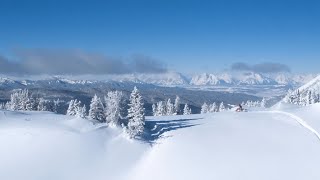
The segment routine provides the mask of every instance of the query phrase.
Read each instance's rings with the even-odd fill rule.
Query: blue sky
[[[90,52],[99,53],[111,56],[127,57],[136,54],[140,54],[152,57],[167,64],[171,69],[186,73],[199,72],[212,72],[219,71],[229,68],[233,63],[240,62],[251,64],[266,62],[272,62],[286,64],[295,72],[319,72],[320,62],[320,1],[302,0],[298,1],[294,0],[287,1],[279,0],[221,0],[203,1],[173,0],[123,1],[119,0],[111,1],[91,1],[33,0],[0,0],[0,54],[9,57],[14,57],[14,49],[79,49]]]

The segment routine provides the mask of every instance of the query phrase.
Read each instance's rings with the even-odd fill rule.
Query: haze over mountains
[[[7,85],[21,84],[26,85],[35,81],[42,80],[51,80],[55,79],[61,81],[72,84],[89,84],[94,82],[103,81],[128,82],[139,83],[143,83],[164,86],[207,86],[226,85],[230,86],[247,85],[284,85],[296,87],[305,84],[316,76],[312,74],[296,74],[286,73],[266,74],[251,72],[230,72],[216,73],[212,74],[208,73],[196,74],[191,76],[172,71],[168,72],[151,74],[147,73],[120,74],[116,75],[78,75],[74,76],[70,75],[52,76],[48,75],[28,76],[17,76],[19,77],[4,75],[0,75],[0,86]]]

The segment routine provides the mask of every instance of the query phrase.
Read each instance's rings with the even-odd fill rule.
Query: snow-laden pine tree
[[[53,112],[58,113],[58,111],[60,107],[61,103],[60,99],[56,99],[58,100],[54,100],[53,103]]]
[[[121,112],[121,106],[122,92],[118,91],[111,91],[106,94],[108,95],[104,97],[105,99],[105,112],[106,122],[111,125],[116,126],[116,125],[120,125],[120,121],[121,115],[120,110]]]
[[[31,97],[27,97],[29,98],[27,99],[25,108],[27,108],[25,110],[29,111],[33,111],[37,110],[37,103],[35,99]]]
[[[266,106],[266,100],[263,96],[263,98],[260,103],[260,106],[263,108],[267,107]]]
[[[139,91],[135,86],[130,96],[130,100],[128,112],[128,124],[127,131],[130,137],[133,138],[143,133],[144,129],[145,121],[145,115],[144,110],[142,97],[139,92]]]
[[[89,112],[89,118],[93,119],[94,120],[98,120],[100,122],[105,122],[104,109],[103,105],[100,98],[96,95],[95,94],[91,101]]]
[[[46,111],[45,102],[46,101],[42,98],[39,98],[39,100],[37,108],[38,111]]]
[[[71,99],[73,100],[70,100],[66,115],[75,116],[76,114],[75,106],[74,105],[74,101],[76,100]]]
[[[221,102],[219,108],[219,112],[223,111],[227,110],[226,109],[223,102]]]
[[[177,96],[176,97],[174,104],[175,113],[176,115],[180,114],[180,98],[181,97]]]
[[[18,93],[13,93],[12,95],[11,93],[10,100],[10,108],[8,109],[15,111],[15,110],[19,110],[19,104],[20,102]]]
[[[313,102],[312,97],[313,99],[312,95],[312,91],[310,90],[307,91],[306,103],[307,105],[312,104],[312,100]]]
[[[316,94],[315,91],[312,91],[311,98],[311,104],[318,103],[319,101],[319,94]]]
[[[156,104],[153,104],[152,106],[152,110],[153,116],[158,116],[157,112],[157,108]]]
[[[53,111],[53,107],[51,102],[50,101],[43,98],[41,98],[39,99],[38,108],[37,106],[38,111]]]
[[[191,107],[190,109],[187,103],[186,103],[183,110],[183,115],[188,115],[192,114]]]
[[[171,116],[176,114],[174,104],[171,103],[171,99],[170,98],[167,100],[166,107],[166,115]]]
[[[206,102],[204,102],[204,103],[201,107],[201,114],[209,113],[208,112],[208,106]]]
[[[5,108],[5,104],[4,103],[0,103],[0,110],[6,109]]]
[[[86,113],[86,107],[84,104],[82,107],[78,107],[77,109],[77,113],[76,116],[81,118],[85,118],[87,114]]]
[[[209,107],[209,111],[210,113],[217,112],[217,106],[215,102],[213,102]]]
[[[11,110],[11,105],[10,101],[7,101],[5,104],[5,109],[7,110]]]
[[[163,102],[164,101],[159,101],[157,104],[157,114],[156,112],[157,116],[162,116],[166,115],[166,108]]]

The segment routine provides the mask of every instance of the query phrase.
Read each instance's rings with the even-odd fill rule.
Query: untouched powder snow
[[[209,180],[235,180],[239,179],[252,180],[285,180],[311,180],[320,179],[319,163],[320,159],[320,141],[317,137],[320,131],[320,121],[317,116],[320,112],[320,103],[308,107],[282,106],[266,111],[255,111],[239,113],[229,111],[217,113],[198,115],[159,117],[147,117],[144,141],[128,140],[119,129],[96,125],[86,120],[72,117],[41,112],[18,112],[0,111],[0,179],[13,180],[19,179],[30,180],[90,179],[137,180],[147,179],[158,180],[170,179],[177,180],[192,180],[196,179]]]
[[[142,143],[135,143],[124,138],[122,132],[117,129],[108,128],[101,126],[94,125],[89,121],[72,117],[43,112],[18,112],[0,111],[0,180],[71,180],[76,179],[80,180],[97,179],[121,179],[122,171],[131,168],[149,146]]]

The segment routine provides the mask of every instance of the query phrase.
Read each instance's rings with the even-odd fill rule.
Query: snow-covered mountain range
[[[251,72],[234,73],[228,72],[214,74],[210,74],[206,73],[189,76],[184,75],[180,73],[174,72],[166,72],[168,73],[152,74],[135,74],[113,75],[86,75],[70,76],[66,75],[62,76],[42,76],[16,77],[0,76],[0,86],[14,86],[25,85],[29,83],[33,83],[36,81],[51,80],[62,82],[69,84],[90,84],[100,82],[108,82],[112,81],[117,82],[127,82],[145,84],[150,84],[162,86],[221,86],[219,85],[228,86],[240,86],[247,85],[245,86],[256,85],[288,85],[297,87],[302,85],[310,81],[316,75],[308,74],[304,75],[288,74],[265,75],[257,73]]]
[[[267,75],[251,72],[245,72],[241,73],[231,73],[213,74],[209,74],[205,73],[198,75],[193,76],[190,82],[191,85],[203,86],[204,85],[208,86],[209,85],[291,85],[295,86],[297,85],[301,85],[307,82],[313,78],[315,76],[310,74],[306,75],[299,75],[285,74]]]

